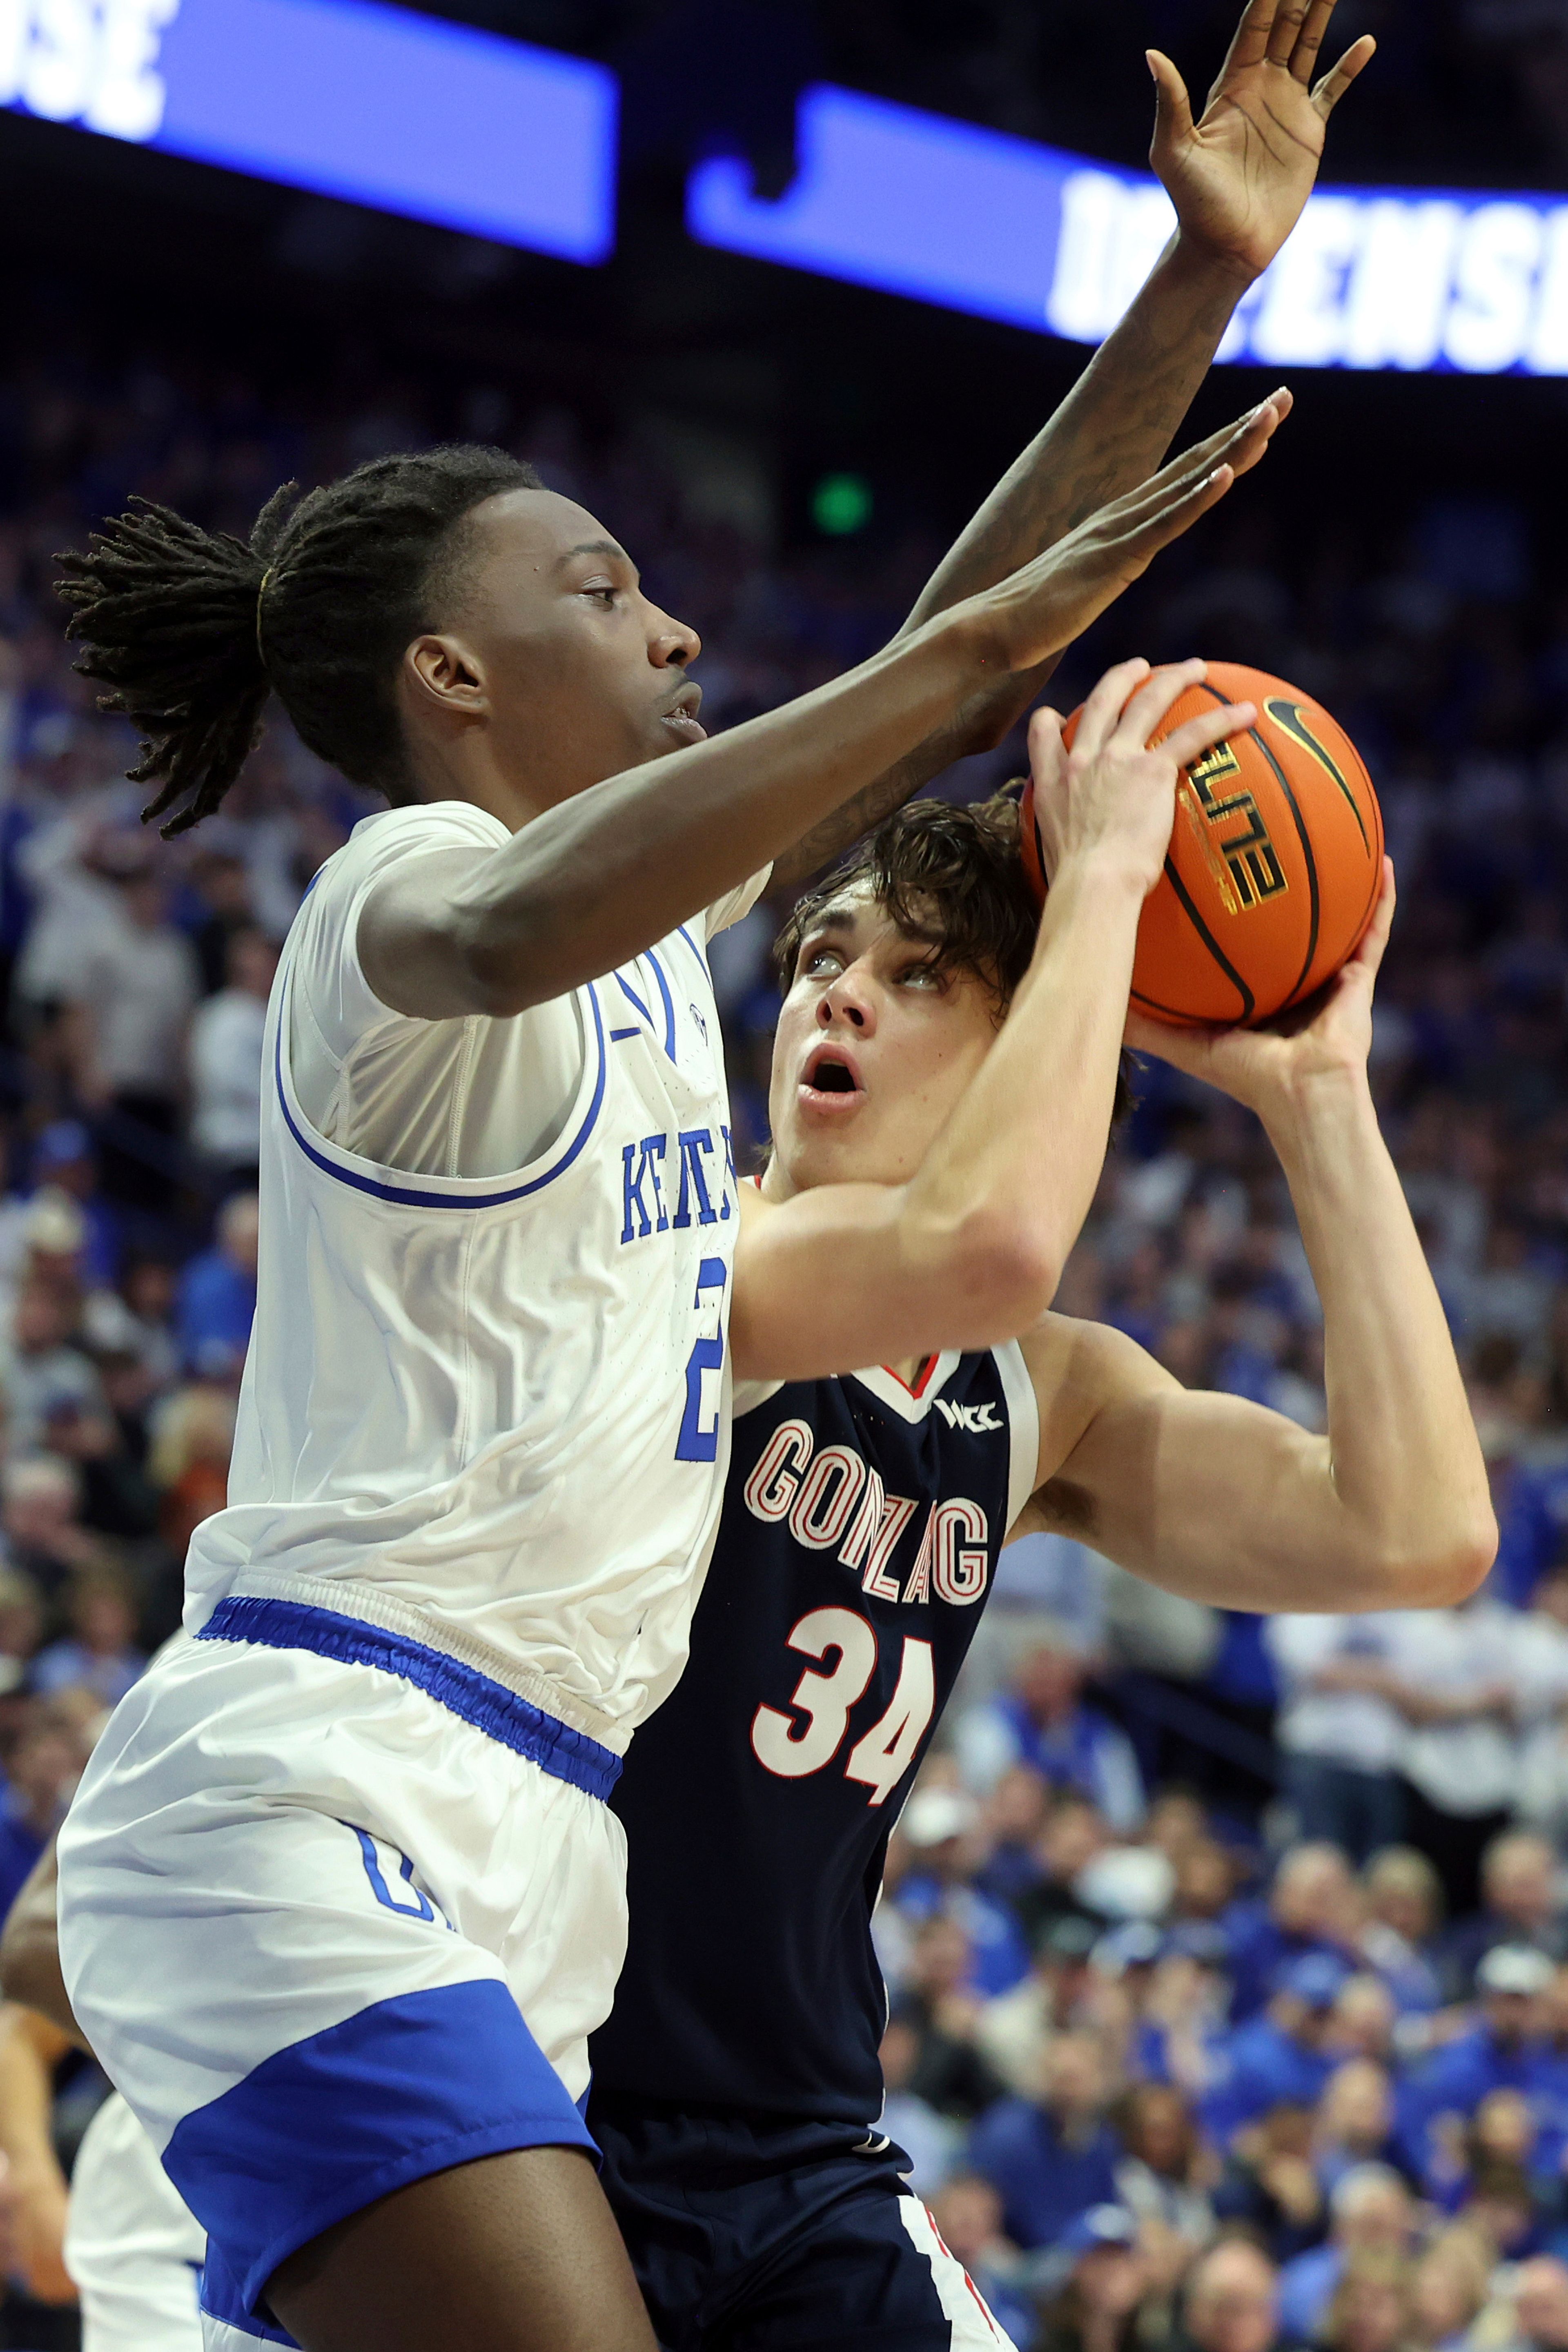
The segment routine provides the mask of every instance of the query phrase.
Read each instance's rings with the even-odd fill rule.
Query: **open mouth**
[[[660,713],[661,721],[684,742],[699,742],[707,740],[707,732],[700,723],[698,716],[702,698],[702,688],[693,681],[683,687],[668,707]]]
[[[847,1108],[865,1093],[856,1064],[848,1053],[833,1044],[824,1043],[812,1051],[803,1072],[799,1090],[802,1101],[814,1108]]]

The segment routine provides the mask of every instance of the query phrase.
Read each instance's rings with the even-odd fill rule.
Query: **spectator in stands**
[[[121,1221],[114,1206],[100,1191],[99,1164],[89,1129],[80,1119],[52,1121],[37,1137],[32,1150],[32,1175],[36,1188],[61,1192],[73,1202],[81,1218],[80,1276],[85,1288],[110,1287],[118,1276],[121,1245]]]
[[[1179,2352],[1276,2352],[1281,2341],[1279,2305],[1279,2275],[1274,2265],[1256,2244],[1244,2237],[1224,2238],[1194,2263],[1185,2284]]]
[[[10,1447],[14,1453],[25,1453],[44,1444],[49,1413],[64,1402],[91,1411],[103,1409],[102,1385],[91,1360],[74,1339],[77,1318],[75,1302],[58,1286],[35,1274],[26,1279],[16,1295],[8,1335],[0,1335],[0,1382],[8,1402]]]
[[[913,1938],[897,2012],[918,2034],[918,2053],[907,2086],[942,2115],[970,2120],[994,2099],[1002,2086],[975,2044],[976,2021],[984,2008],[973,1989],[974,1964],[973,1946],[958,1919],[949,1911],[937,1911],[923,1921]]]
[[[1448,1989],[1455,1997],[1466,1998],[1475,1986],[1478,1966],[1487,1952],[1500,1945],[1529,1946],[1561,1959],[1568,1951],[1568,1923],[1564,1919],[1558,1858],[1549,1840],[1534,1831],[1516,1830],[1500,1834],[1489,1844],[1482,1858],[1480,1878],[1482,1906],[1473,1916],[1458,1919],[1442,1941],[1441,1957]]]
[[[0,1562],[0,1700],[20,1691],[27,1681],[43,1631],[44,1610],[41,1593],[32,1579],[11,1564]]]
[[[258,1222],[257,1197],[252,1193],[237,1193],[228,1199],[220,1212],[216,1244],[186,1265],[179,1281],[176,1324],[185,1369],[202,1380],[238,1385],[255,1310]]]
[[[976,1791],[992,1790],[1006,1769],[1019,1762],[1028,1765],[1055,1790],[1070,1791],[1092,1803],[1113,1830],[1126,1832],[1137,1828],[1144,1811],[1144,1791],[1136,1757],[1124,1733],[1083,1696],[1087,1673],[1085,1662],[1060,1635],[1035,1640],[1016,1664],[1004,1690],[960,1717],[954,1742],[965,1780]]]
[[[102,1541],[79,1525],[80,1480],[73,1465],[50,1454],[10,1460],[0,1470],[0,1527],[10,1563],[28,1577],[51,1604],[78,1572],[104,1565],[109,1556]]]
[[[1542,1997],[1553,1982],[1554,1968],[1543,1952],[1526,1945],[1498,1945],[1484,1956],[1475,1975],[1480,2011],[1477,2023],[1434,2054],[1410,2079],[1401,2102],[1401,2137],[1408,2165],[1423,2179],[1439,2159],[1445,2138],[1451,2147],[1454,2124],[1461,2126],[1491,2092],[1508,2088],[1532,2099],[1547,2089],[1553,2063],[1545,2041]]]
[[[71,1043],[79,1097],[84,1103],[115,1112],[120,1122],[106,1139],[103,1170],[105,1188],[113,1197],[140,1209],[157,1209],[168,1194],[165,1167],[133,1147],[134,1129],[166,1146],[175,1138],[185,1082],[186,1032],[199,994],[199,968],[188,938],[169,920],[165,885],[143,845],[135,844],[119,860],[120,919],[101,926],[78,969],[67,977],[63,992],[74,1011]]]
[[[1096,2039],[1080,2032],[1056,2035],[1043,2058],[1040,2093],[1035,2100],[1011,2094],[994,2103],[979,2120],[971,2137],[970,2158],[974,2169],[992,2181],[1002,2200],[1006,2234],[1026,2251],[1056,2245],[1072,2221],[1091,2207],[1116,2202],[1115,2167],[1120,2149],[1104,2119],[1109,2089],[1103,2055]]]
[[[1426,2012],[1437,2008],[1443,1997],[1434,1943],[1442,1919],[1442,1884],[1428,1859],[1413,1848],[1397,1845],[1373,1856],[1361,1876],[1366,1913],[1361,1937],[1363,1953],[1388,1986],[1401,2012]]]
[[[1343,1962],[1355,1949],[1360,1926],[1360,1908],[1356,1886],[1345,1858],[1336,1846],[1319,1842],[1291,1847],[1279,1863],[1267,1904],[1248,1900],[1236,1905],[1225,1922],[1229,1937],[1229,1966],[1233,1982],[1232,2017],[1243,2021],[1264,2005],[1284,1964],[1296,1958],[1322,1955]]]
[[[1481,1856],[1492,1838],[1506,1825],[1516,1794],[1516,1752],[1513,1727],[1516,1637],[1509,1613],[1484,1596],[1452,1611],[1411,1611],[1399,1615],[1396,1652],[1383,1687],[1409,1727],[1401,1756],[1406,1839],[1430,1859],[1442,1880],[1448,1909],[1458,1918],[1476,1905]]]
[[[1285,2263],[1321,2240],[1327,2205],[1313,2158],[1314,2108],[1281,2101],[1258,2122],[1237,2129],[1225,2156],[1224,2168],[1212,2199],[1219,2219],[1258,2231],[1276,2262]]]
[[[4,1920],[17,1893],[60,1823],[86,1759],[86,1748],[62,1711],[39,1707],[34,1713],[14,1745],[0,1782],[0,1923]]]
[[[1513,2284],[1512,2309],[1513,2329],[1506,2340],[1507,2352],[1568,2352],[1568,2263],[1553,2256],[1539,2256],[1521,2264]]]
[[[984,2003],[974,2028],[977,2046],[1000,2080],[1011,2090],[1026,2094],[1038,2082],[1040,2062],[1051,2032],[1081,2022],[1090,1979],[1089,1958],[1098,1939],[1096,1927],[1085,1916],[1069,1913],[1054,1919],[1038,1940],[1030,1972],[1009,1990]]]
[[[217,1171],[225,1191],[255,1191],[259,1155],[263,1039],[268,1001],[279,957],[276,946],[253,926],[232,929],[227,940],[226,985],[201,1003],[193,1019],[190,1036],[191,1140]]]
[[[1328,1952],[1310,1952],[1285,1964],[1265,2015],[1251,2019],[1231,2036],[1225,2055],[1227,2064],[1203,2103],[1204,2124],[1217,2146],[1226,2147],[1238,2128],[1258,2120],[1280,2103],[1313,2108],[1334,2067],[1331,2033],[1335,2005],[1351,1977],[1345,1961]]]
[[[1036,2352],[1037,2315],[1027,2294],[1019,2252],[1004,2234],[1002,2202],[992,2184],[978,2174],[966,2171],[949,2179],[929,2200],[932,2217],[946,2245],[963,2265],[1018,2352]]]
[[[1083,1874],[1110,1842],[1105,1817],[1089,1801],[1069,1793],[1059,1798],[1051,1808],[1036,1846],[1039,1874],[1013,1897],[1013,1906],[1027,1935],[1037,1941],[1056,1921],[1069,1917],[1102,1924],[1080,1894]]]
[[[976,1857],[980,1814],[974,1801],[963,1791],[938,1785],[918,1790],[906,1806],[900,1826],[900,1836],[910,1854],[909,1867],[895,1897],[897,1908],[909,1921],[921,1921],[942,1911],[956,1918],[971,1942],[973,1988],[987,1995],[1006,1991],[1027,1974],[1029,1955],[1013,1911],[969,1884]]]
[[[1408,2189],[1401,2175],[1387,2166],[1368,2163],[1344,2174],[1330,2199],[1331,2233],[1324,2244],[1300,2254],[1288,2264],[1281,2277],[1279,2306],[1283,2333],[1305,2343],[1321,2341],[1332,2303],[1350,2261],[1367,2252],[1409,2260],[1415,2244],[1416,2212]]]
[[[1415,2342],[1416,2323],[1414,2289],[1414,2265],[1404,2253],[1389,2249],[1366,2249],[1348,2258],[1334,2292],[1323,2326],[1322,2340],[1331,2352],[1405,2352]]]
[[[1183,2240],[1192,2252],[1202,2248],[1213,2234],[1214,2214],[1206,2186],[1207,2158],[1190,2106],[1179,2091],[1166,2084],[1142,2083],[1129,2089],[1111,2116],[1124,2151],[1115,2168],[1118,2198],[1142,2225],[1153,2224]]]
[[[1265,1636],[1279,1680],[1281,1702],[1274,1729],[1286,1766],[1285,1788],[1296,1810],[1298,1832],[1304,1840],[1333,1843],[1357,1864],[1398,1840],[1404,1814],[1397,1769],[1405,1738],[1405,1721],[1382,1686],[1398,1628],[1392,1612],[1363,1615],[1282,1615],[1270,1620]]]
[[[66,1604],[71,1633],[46,1647],[36,1660],[33,1686],[45,1696],[70,1689],[88,1690],[106,1710],[113,1708],[146,1667],[146,1655],[135,1645],[137,1611],[131,1586],[122,1572],[104,1567],[77,1572],[68,1590]]]
[[[183,1570],[191,1535],[199,1522],[225,1506],[235,1421],[234,1399],[226,1390],[205,1382],[193,1381],[163,1399],[154,1415],[146,1466],[150,1482],[160,1499],[158,1530],[169,1552]]]
[[[1064,2285],[1045,2310],[1038,2341],[1041,2352],[1131,2352],[1141,2303],[1149,2283],[1149,2267],[1140,2247],[1137,2221],[1125,2208],[1110,2203],[1093,2206],[1070,2224],[1059,2241],[1059,2252],[1070,2264]]]
[[[1428,2352],[1458,2352],[1485,2303],[1492,2263],[1489,2247],[1476,2232],[1461,2226],[1445,2230],[1426,2246],[1416,2264],[1413,2283],[1413,2318],[1415,2339]]]
[[[1329,2077],[1317,2109],[1313,2155],[1315,2169],[1325,2194],[1331,2194],[1346,2173],[1372,2162],[1399,2168],[1400,2146],[1396,2131],[1394,2093],[1388,2071],[1374,2060],[1360,2057],[1344,2061]]]

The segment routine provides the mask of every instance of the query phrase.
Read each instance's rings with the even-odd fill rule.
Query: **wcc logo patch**
[[[1002,1431],[1004,1424],[995,1418],[994,1407],[990,1402],[973,1404],[951,1402],[939,1397],[933,1401],[937,1411],[942,1413],[950,1428],[958,1428],[971,1435]]]

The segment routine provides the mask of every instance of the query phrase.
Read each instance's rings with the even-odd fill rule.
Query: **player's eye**
[[[829,976],[844,968],[842,959],[835,950],[825,946],[807,950],[803,954],[798,969],[798,976],[816,978]]]
[[[943,984],[943,975],[939,965],[928,959],[921,959],[907,965],[900,974],[900,985],[940,991]]]
[[[585,586],[580,593],[592,599],[600,601],[605,610],[613,608],[619,591],[614,583],[595,583]]]

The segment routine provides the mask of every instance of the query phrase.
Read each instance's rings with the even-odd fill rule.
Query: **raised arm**
[[[1148,1580],[1204,1601],[1253,1611],[1349,1611],[1450,1604],[1470,1594],[1490,1566],[1497,1541],[1485,1468],[1446,1319],[1378,1123],[1366,1077],[1373,982],[1394,915],[1393,867],[1369,937],[1315,1018],[1294,1037],[1265,1031],[1186,1032],[1130,1022],[1129,1040],[1221,1088],[1258,1114],[1284,1168],[1324,1312],[1329,1433],[1321,1437],[1252,1402],[1218,1393],[1186,1391],[1131,1340],[1105,1328],[1051,1318],[1025,1342],[1042,1407],[1041,1484],[1025,1522],[1073,1533]]]
[[[1278,418],[1266,403],[1234,427],[1223,459],[1192,452],[985,593],[967,599],[828,685],[715,739],[674,751],[596,784],[533,818],[494,852],[455,850],[394,872],[366,898],[357,946],[366,979],[384,1003],[418,1018],[515,1013],[616,969],[772,861],[798,832],[801,814],[822,816],[917,744],[954,709],[997,677],[1032,667],[1075,637],[1264,452]]]
[[[1097,508],[1146,478],[1160,464],[1209,367],[1239,300],[1289,237],[1316,179],[1329,113],[1374,51],[1370,36],[1357,41],[1332,71],[1315,80],[1317,58],[1337,0],[1251,0],[1198,121],[1175,67],[1157,51],[1147,56],[1158,96],[1152,161],[1174,205],[1178,227],[1134,301],[1054,415],[985,500],[928,582],[905,626],[912,628],[992,584],[1071,530]],[[1055,659],[993,684],[957,710],[915,750],[810,831],[779,861],[779,878],[795,881],[816,870],[955,759],[998,744],[1047,683]],[[1283,389],[1272,396],[1282,417],[1291,398]]]
[[[1168,847],[1179,767],[1251,720],[1251,705],[1214,709],[1149,751],[1146,739],[1204,666],[1194,662],[1151,676],[1144,662],[1129,662],[1110,672],[1089,698],[1071,755],[1063,751],[1057,714],[1043,711],[1035,721],[1037,795],[1044,794],[1054,874],[1033,959],[997,1038],[910,1182],[825,1184],[781,1202],[744,1199],[730,1336],[736,1372],[749,1378],[811,1378],[950,1346],[982,1347],[1013,1336],[1044,1313],[1098,1183],[1111,1117],[1138,919]]]

